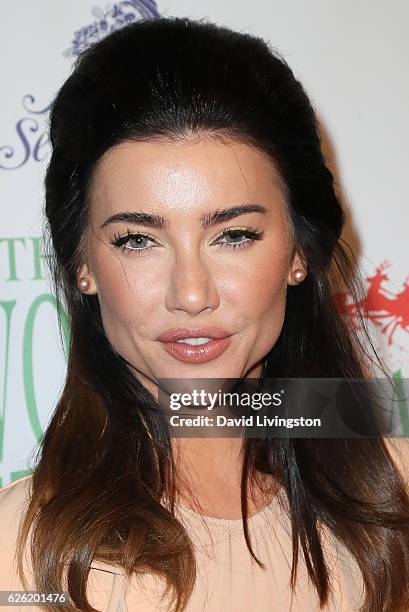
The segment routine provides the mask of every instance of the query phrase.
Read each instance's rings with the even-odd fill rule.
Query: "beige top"
[[[187,608],[186,612],[246,612],[253,610],[260,612],[289,611],[298,612],[319,611],[319,606],[315,589],[309,582],[302,551],[299,558],[295,596],[291,605],[290,577],[292,548],[289,520],[280,503],[287,504],[281,490],[271,504],[248,520],[255,554],[266,566],[265,570],[259,568],[250,555],[243,535],[241,519],[235,520],[204,517],[184,506],[178,506],[177,516],[185,525],[195,545],[197,564],[196,584]],[[163,591],[163,580],[150,575],[133,577],[128,585],[121,570],[102,562],[92,562],[87,591],[90,602],[97,610],[109,612],[166,612],[171,609],[160,597]],[[17,577],[14,559],[18,522],[26,501],[30,476],[26,476],[0,489],[0,590],[23,590]],[[323,543],[333,582],[333,596],[325,611],[330,612],[357,612],[363,601],[363,585],[359,569],[348,551],[327,532],[323,531]],[[409,439],[394,439],[404,454],[404,463],[395,455],[406,476],[409,465]],[[23,606],[21,612],[38,610],[37,606]],[[17,611],[21,607],[9,606],[1,609]]]

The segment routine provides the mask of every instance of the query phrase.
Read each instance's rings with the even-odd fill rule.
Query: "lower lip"
[[[205,344],[195,346],[183,343],[173,342],[165,342],[163,343],[165,350],[177,359],[184,362],[193,363],[203,363],[214,359],[220,355],[229,345],[231,341],[230,337],[227,337],[219,339],[213,339]]]

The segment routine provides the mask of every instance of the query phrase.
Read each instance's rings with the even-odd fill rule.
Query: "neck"
[[[176,468],[177,498],[180,503],[189,507],[193,507],[199,512],[206,515],[235,519],[241,517],[241,474],[243,461],[241,452],[243,443],[243,438],[178,438],[172,440]],[[250,516],[256,513],[271,501],[276,492],[276,487],[271,476],[260,476],[264,486],[260,488],[250,486],[248,492],[248,507]]]

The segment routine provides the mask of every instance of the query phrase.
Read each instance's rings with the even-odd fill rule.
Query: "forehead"
[[[177,140],[163,139],[124,142],[109,149],[101,158],[94,172],[90,193],[94,214],[100,217],[119,208],[146,209],[170,213],[201,211],[210,207],[250,202],[273,206],[284,197],[284,186],[271,158],[265,153],[247,143],[208,136]]]

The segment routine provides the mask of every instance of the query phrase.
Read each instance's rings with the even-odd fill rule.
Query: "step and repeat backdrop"
[[[0,155],[0,486],[25,474],[34,461],[36,447],[49,421],[65,377],[64,337],[59,337],[54,299],[47,276],[42,239],[43,178],[50,152],[47,131],[48,112],[53,98],[69,72],[77,55],[89,44],[135,20],[163,16],[184,16],[207,19],[266,38],[282,53],[309,93],[319,118],[326,157],[338,184],[338,189],[349,218],[343,235],[357,256],[366,287],[367,320],[377,347],[398,382],[409,377],[409,214],[407,181],[409,164],[409,41],[406,28],[409,17],[409,6],[405,0],[283,0],[201,0],[130,0],[107,4],[102,0],[22,0],[3,3],[0,24],[1,54]],[[401,399],[398,408],[403,430],[409,436],[408,403]],[[340,307],[354,317],[354,305],[347,294],[338,296]]]

